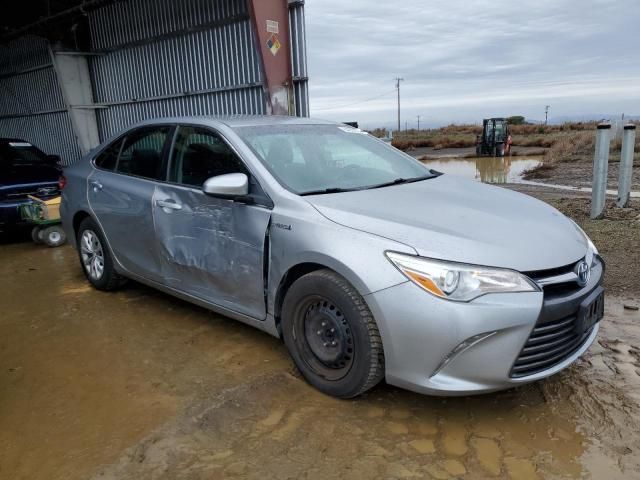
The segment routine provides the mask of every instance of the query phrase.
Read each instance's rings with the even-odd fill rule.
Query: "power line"
[[[351,106],[357,105],[371,101],[372,101],[395,92],[395,88],[393,91],[389,91],[379,95],[355,102],[339,106],[319,108],[314,108],[313,110],[315,111],[330,110],[343,108]]]

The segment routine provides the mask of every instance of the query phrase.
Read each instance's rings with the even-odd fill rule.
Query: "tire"
[[[126,283],[126,279],[120,275],[115,270],[111,254],[106,246],[106,241],[100,229],[94,220],[88,217],[81,222],[77,232],[77,239],[78,251],[81,267],[87,279],[96,289],[100,290],[109,291],[114,290]]]
[[[66,241],[66,235],[61,225],[55,225],[44,228],[42,231],[42,238],[45,244],[50,247],[57,247],[64,244]]]
[[[378,384],[384,375],[384,357],[382,341],[374,318],[363,298],[344,278],[329,270],[323,269],[304,275],[292,284],[284,299],[282,313],[282,330],[285,344],[297,368],[308,382],[323,393],[340,398],[354,398]]]
[[[34,243],[37,244],[43,244],[42,229],[40,226],[36,226],[32,228],[31,233],[31,237]]]

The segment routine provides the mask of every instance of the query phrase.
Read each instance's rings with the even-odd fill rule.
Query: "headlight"
[[[388,259],[409,279],[422,288],[439,297],[451,300],[467,302],[487,293],[526,292],[539,291],[538,287],[523,275],[513,270],[485,267],[448,262],[392,252],[385,252]]]

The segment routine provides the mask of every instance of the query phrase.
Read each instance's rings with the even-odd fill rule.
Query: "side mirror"
[[[246,174],[240,173],[232,173],[212,177],[206,180],[203,185],[203,192],[216,197],[229,198],[242,197],[248,195],[249,189],[249,180]]]
[[[59,155],[47,155],[46,158],[46,163],[47,163],[51,165],[58,165],[61,163],[61,159]]]

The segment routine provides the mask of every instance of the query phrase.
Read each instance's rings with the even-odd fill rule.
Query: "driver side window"
[[[242,162],[224,140],[214,133],[205,129],[185,126],[179,128],[174,148],[171,155],[169,181],[180,184],[200,188],[209,177],[232,173],[243,173],[250,174]]]

